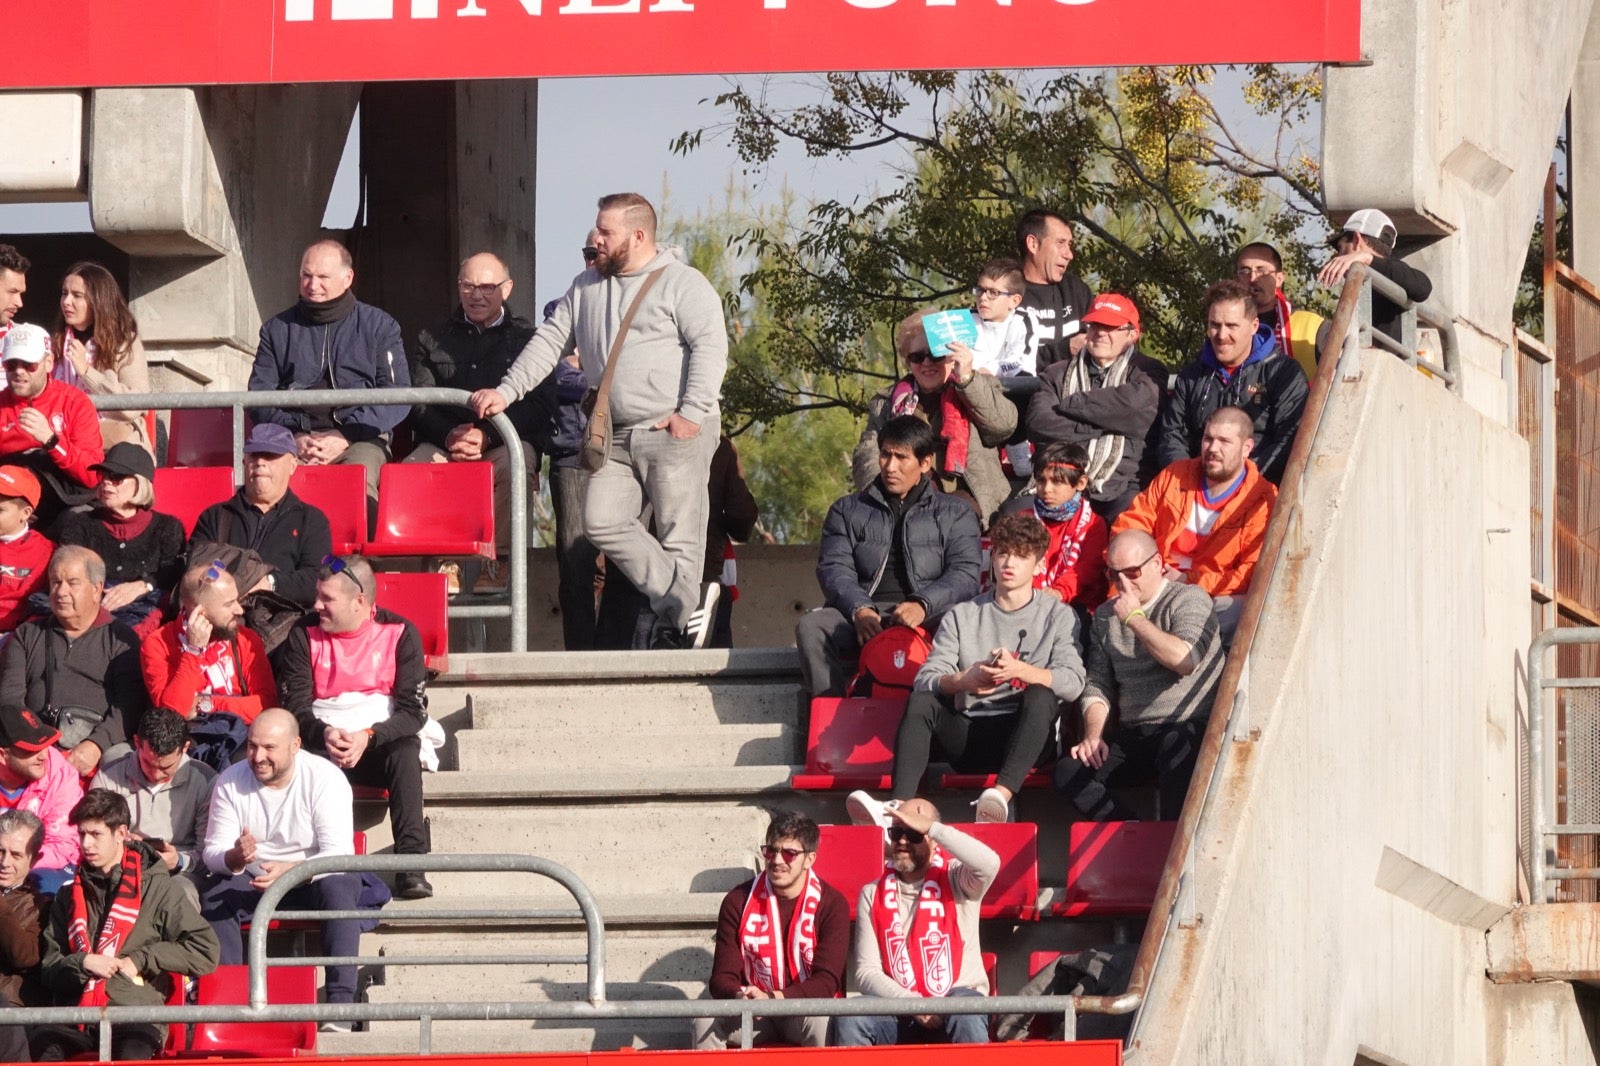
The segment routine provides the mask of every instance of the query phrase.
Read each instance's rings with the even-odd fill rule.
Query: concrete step
[[[798,680],[687,679],[679,682],[635,682],[600,680],[480,683],[471,687],[473,729],[558,729],[595,731],[598,726],[613,736],[636,730],[706,729],[738,724],[778,722],[794,725],[799,718]]]
[[[799,663],[795,648],[787,647],[659,651],[478,653],[451,654],[449,671],[436,682],[441,686],[478,686],[484,683],[531,682],[541,684],[598,681],[632,681],[655,682],[701,678],[799,679]]]
[[[522,993],[508,994],[504,986],[538,982],[570,989],[571,994],[556,998],[586,998],[586,966],[582,964],[516,964],[512,965],[416,966],[398,965],[388,970],[384,985],[377,987],[387,1002],[416,1001],[517,999]],[[707,925],[693,928],[664,928],[613,930],[605,937],[604,972],[608,988],[665,983],[699,986],[709,979],[714,931]],[[546,931],[494,931],[463,936],[460,931],[432,933],[391,932],[373,935],[363,941],[363,954],[379,953],[393,957],[421,956],[552,955],[584,957],[588,942],[578,931],[569,929]]]
[[[692,726],[673,716],[667,719],[675,728],[661,729],[662,718],[652,721],[653,729],[608,727],[606,735],[598,736],[592,723],[585,726],[475,727],[457,734],[458,760],[461,771],[503,770],[509,767],[541,767],[566,771],[668,767],[718,767],[793,763],[804,747],[793,726],[778,721]]]
[[[776,802],[796,797],[788,788],[792,774],[802,769],[797,765],[693,766],[670,765],[620,770],[600,769],[533,769],[512,772],[503,768],[439,773],[424,776],[424,795],[430,811],[438,804],[475,804],[576,799],[617,800],[651,800],[681,797],[744,797],[770,794]]]
[[[565,1026],[545,1021],[440,1021],[432,1024],[430,1049],[433,1054],[503,1054],[598,1051],[626,1049],[686,1049],[689,1045],[689,1023],[682,1019],[626,1019]],[[323,1056],[342,1056],[411,1054],[418,1052],[418,1025],[414,1022],[374,1022],[370,1032],[347,1034],[319,1034],[318,1053]]]
[[[392,901],[380,912],[379,936],[449,933],[467,937],[512,935],[508,930],[533,928],[583,928],[573,899],[559,890],[531,894],[526,886],[535,879],[525,876],[525,882],[516,893],[497,892],[492,886],[480,885],[476,893],[464,892],[448,895],[439,891],[431,900]],[[752,875],[742,870],[739,877],[718,890],[680,893],[650,892],[594,893],[608,937],[619,931],[641,927],[706,928],[708,937],[713,929],[720,904],[728,889]],[[550,909],[570,912],[570,916],[537,920],[515,920],[491,917],[476,919],[432,919],[429,914],[446,910],[501,913],[516,909]],[[431,874],[430,878],[437,887],[444,874]]]

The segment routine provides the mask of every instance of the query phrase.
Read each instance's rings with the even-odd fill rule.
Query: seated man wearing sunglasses
[[[941,822],[936,806],[923,798],[877,804],[874,800],[860,806],[861,814],[886,827],[885,868],[882,875],[862,888],[858,902],[853,966],[859,990],[866,996],[894,998],[985,996],[988,989],[979,940],[980,903],[1000,869],[1000,858],[990,847]],[[987,1014],[926,1015],[841,1016],[834,1020],[834,1046],[989,1042]]]
[[[843,895],[813,872],[821,833],[812,818],[795,811],[778,811],[771,818],[763,847],[764,873],[727,893],[719,913],[709,991],[713,999],[828,999],[842,991],[850,925],[848,902]],[[805,1047],[825,1047],[828,1027],[827,1017],[754,1018],[754,1038],[763,1043],[775,1039]],[[726,1048],[741,1026],[737,1017],[695,1019],[692,1045],[698,1050]]]
[[[429,850],[423,815],[420,732],[427,723],[424,655],[417,627],[397,614],[374,607],[375,579],[369,564],[359,556],[329,556],[324,558],[316,588],[315,623],[297,627],[286,640],[280,660],[280,691],[284,707],[296,716],[305,747],[340,766],[351,783],[387,789],[395,854],[426,854]],[[396,874],[395,895],[403,899],[428,898],[433,889],[422,872],[408,871]]]
[[[1096,610],[1091,626],[1082,707],[1082,738],[1056,766],[1054,783],[1085,818],[1100,821],[1140,817],[1110,792],[1120,778],[1147,779],[1153,769],[1158,782],[1160,820],[1176,819],[1181,809],[1225,660],[1210,596],[1197,585],[1168,580],[1155,540],[1147,532],[1132,530],[1116,534],[1108,545],[1107,558],[1115,596]],[[1117,728],[1107,730],[1113,710],[1117,717]]]

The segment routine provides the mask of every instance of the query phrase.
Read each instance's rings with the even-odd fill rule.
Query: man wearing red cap
[[[55,547],[52,541],[32,528],[31,520],[40,499],[40,485],[33,473],[19,466],[0,466],[0,648],[15,628],[31,615],[27,597],[44,586],[48,564]]]
[[[76,836],[68,822],[69,813],[83,794],[81,777],[55,746],[60,733],[43,722],[33,711],[15,706],[0,708],[0,809],[27,811],[39,817],[44,824],[44,840],[33,866],[42,891],[53,892],[68,876],[64,868],[77,862],[79,852]]]
[[[1040,388],[1030,401],[1027,413],[1027,432],[1036,449],[1054,441],[1084,445],[1090,455],[1088,497],[1095,511],[1110,524],[1140,490],[1140,471],[1148,437],[1158,415],[1166,372],[1159,363],[1139,351],[1140,321],[1138,308],[1130,298],[1119,294],[1102,294],[1094,299],[1082,320],[1087,335],[1083,349],[1042,371]]]

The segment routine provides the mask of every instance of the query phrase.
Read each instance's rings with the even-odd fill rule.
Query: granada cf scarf
[[[1035,497],[1035,514],[1041,521],[1055,525],[1062,521],[1068,523],[1059,542],[1060,549],[1054,558],[1048,560],[1046,572],[1035,582],[1035,587],[1050,587],[1065,572],[1075,568],[1081,555],[1082,544],[1088,530],[1093,514],[1089,503],[1081,495],[1073,501],[1080,504],[1073,513],[1060,520],[1053,520],[1049,508],[1043,507],[1041,498]]]
[[[803,890],[792,920],[793,929],[785,931],[781,924],[776,896],[765,873],[754,882],[741,918],[740,933],[744,982],[769,993],[780,991],[793,983],[805,980],[810,974],[816,946],[816,920],[822,897],[822,883],[814,873],[807,871]]]
[[[907,929],[900,920],[898,878],[892,866],[886,866],[884,877],[876,885],[871,902],[870,916],[887,972],[902,987],[926,997],[944,997],[953,989],[962,963],[962,947],[956,912],[956,902],[949,876],[948,861],[942,850],[934,846],[926,876]]]
[[[124,849],[121,877],[106,912],[104,922],[92,947],[90,943],[87,922],[88,913],[83,884],[88,871],[81,867],[71,886],[72,906],[68,930],[68,944],[74,953],[95,953],[115,957],[126,942],[139,915],[142,872],[142,863],[138,852],[132,847]],[[93,978],[86,984],[78,1005],[90,1007],[107,1005],[104,979]]]

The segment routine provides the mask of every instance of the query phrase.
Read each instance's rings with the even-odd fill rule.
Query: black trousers
[[[389,793],[388,804],[396,854],[427,854],[429,850],[425,825],[419,736],[412,734],[384,744],[370,744],[356,765],[344,771],[351,784],[385,788]]]
[[[912,693],[896,737],[892,785],[893,798],[906,799],[916,796],[934,744],[957,771],[965,773],[997,773],[997,783],[1015,794],[1053,738],[1053,728],[1059,714],[1059,702],[1053,690],[1041,685],[1028,685],[1022,692],[1020,708],[1014,713],[970,718],[955,709],[953,698],[922,690]]]
[[[1067,754],[1057,765],[1053,783],[1087,819],[1098,821],[1124,821],[1139,817],[1111,793],[1110,788],[1127,779],[1146,778],[1153,768],[1158,785],[1160,820],[1176,820],[1187,795],[1206,721],[1194,719],[1176,723],[1120,728],[1107,740],[1108,754],[1101,767],[1092,768]]]

